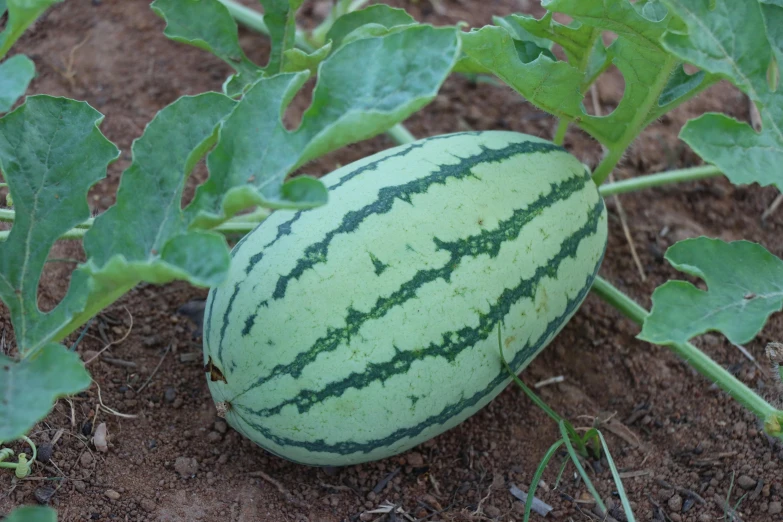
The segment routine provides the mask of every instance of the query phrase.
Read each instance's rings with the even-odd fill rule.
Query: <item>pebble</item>
[[[780,501],[775,501],[769,503],[768,513],[771,515],[780,514],[783,510],[783,503],[782,505]]]
[[[177,392],[175,388],[173,387],[167,387],[164,392],[164,400],[168,403],[172,403],[176,400],[177,396]]]
[[[56,492],[55,488],[48,486],[43,486],[35,489],[34,494],[36,501],[40,504],[48,504],[51,499]]]
[[[112,500],[119,500],[120,496],[120,494],[116,491],[111,489],[104,491],[104,495],[108,498]]]
[[[182,457],[178,457],[175,462],[174,467],[176,471],[181,477],[186,478],[193,476],[198,470],[198,461],[194,458]]]
[[[83,468],[88,468],[92,465],[94,461],[93,457],[90,452],[85,451],[81,456],[80,459],[80,463]]]
[[[86,485],[85,481],[77,480],[73,482],[74,487],[78,493],[85,493],[86,489]]]
[[[184,402],[181,398],[178,397],[174,402],[172,406],[173,406],[173,408],[177,409],[181,408]]]
[[[708,513],[701,513],[703,514],[699,515],[698,521],[701,522],[713,522],[713,520],[712,516]]]
[[[683,499],[679,494],[675,494],[666,502],[670,510],[674,512],[678,512],[682,509]]]
[[[494,519],[495,518],[499,517],[501,513],[500,509],[492,505],[487,505],[484,509],[485,513],[490,517]]]
[[[217,420],[214,424],[214,429],[218,432],[222,434],[226,433],[228,429],[227,423],[225,421],[221,420]]]
[[[151,512],[155,510],[156,506],[155,502],[152,501],[147,499],[143,499],[140,503],[142,509],[148,512]]]
[[[215,431],[211,431],[207,436],[207,438],[208,442],[212,443],[216,443],[220,441],[221,441],[222,437],[221,434]]]
[[[53,451],[51,444],[42,444],[42,445],[38,447],[37,458],[38,462],[47,463],[51,458]]]
[[[411,452],[406,455],[407,463],[411,466],[416,467],[420,467],[424,466],[424,462],[423,458],[421,454],[417,452]]]
[[[742,475],[738,478],[737,483],[741,488],[745,490],[749,490],[753,489],[756,485],[757,481],[747,475]]]

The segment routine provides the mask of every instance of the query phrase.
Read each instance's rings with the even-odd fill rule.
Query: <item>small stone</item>
[[[215,431],[211,431],[207,436],[207,438],[208,442],[212,443],[216,443],[220,441],[221,441],[222,437],[221,437],[220,433],[219,433]]]
[[[147,337],[142,340],[142,343],[144,346],[149,348],[157,346],[161,344],[162,338],[158,335],[152,335]]]
[[[104,495],[108,498],[112,500],[119,500],[120,496],[120,494],[116,491],[111,489],[104,491]]]
[[[699,515],[698,522],[713,522],[712,516],[710,514],[706,513],[701,513],[703,514]]]
[[[174,467],[176,471],[181,477],[186,478],[192,477],[198,470],[198,461],[194,458],[182,457],[178,457],[175,462]]]
[[[184,402],[181,398],[177,397],[172,406],[174,409],[178,409],[181,408],[184,403]]]
[[[81,493],[85,493],[86,489],[86,484],[85,482],[80,480],[75,480],[77,481],[73,481],[74,488],[75,488],[77,492]]]
[[[737,483],[741,488],[745,490],[749,490],[753,489],[756,485],[757,481],[747,475],[742,475],[738,478]]]
[[[670,518],[672,522],[682,522],[682,518],[680,514],[678,513],[670,513],[669,518]]]
[[[682,509],[683,499],[679,494],[675,494],[667,501],[667,505],[672,512],[678,512]]]
[[[177,396],[177,392],[175,388],[173,387],[167,387],[164,392],[164,400],[168,403],[172,403],[176,400]]]
[[[43,486],[35,489],[34,495],[37,502],[44,505],[49,503],[49,502],[55,493],[56,489],[52,487],[48,486]]]
[[[88,468],[93,464],[94,460],[92,454],[86,451],[81,455],[80,459],[80,463],[83,468]]]
[[[423,458],[421,454],[417,452],[409,452],[406,457],[408,464],[413,467],[424,467],[424,462]]]
[[[490,517],[494,519],[500,516],[501,512],[498,508],[492,505],[488,505],[484,507],[484,509],[485,513]]]
[[[222,434],[226,433],[228,428],[226,422],[222,420],[217,420],[214,424],[214,429],[218,432]]]
[[[783,510],[783,504],[778,501],[774,501],[769,503],[768,513],[771,515],[780,514]]]
[[[37,458],[38,462],[47,463],[51,458],[53,451],[52,445],[47,443],[42,445],[38,447]]]
[[[155,510],[156,506],[156,504],[152,501],[147,499],[143,499],[140,503],[142,509],[148,512],[151,512]]]
[[[154,439],[150,439],[147,444],[147,448],[151,450],[157,447],[157,441]]]

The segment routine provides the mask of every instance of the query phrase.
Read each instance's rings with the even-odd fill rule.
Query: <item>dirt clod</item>
[[[119,494],[116,490],[109,489],[104,492],[105,496],[110,499],[115,501],[120,499],[120,492]]]
[[[79,460],[81,467],[86,469],[91,467],[94,462],[94,458],[90,452],[85,451],[81,456]]]
[[[85,481],[77,480],[73,482],[73,483],[75,490],[80,493],[85,493],[86,489],[87,489]]]
[[[155,510],[156,506],[155,502],[152,501],[148,499],[143,499],[140,501],[140,505],[143,510],[147,512],[151,512]]]
[[[407,454],[406,458],[408,465],[416,468],[424,466],[424,460],[422,456],[419,452],[412,451]]]
[[[675,494],[667,501],[667,505],[670,510],[674,512],[680,512],[682,508],[683,502],[683,498],[679,494]]]
[[[48,486],[42,486],[35,489],[34,496],[37,502],[44,505],[49,503],[56,491],[55,488]]]
[[[780,501],[769,502],[768,512],[770,515],[774,515],[779,514],[783,511],[783,505]]]
[[[193,476],[198,470],[198,463],[196,459],[182,456],[177,458],[175,462],[174,467],[177,473],[183,478],[189,478]]]
[[[168,403],[172,403],[176,400],[177,396],[177,392],[175,388],[173,387],[167,387],[164,392],[164,400]]]
[[[745,490],[752,490],[757,485],[757,480],[754,479],[747,475],[741,475],[737,480],[738,486]]]
[[[39,462],[46,463],[51,459],[53,453],[53,449],[51,444],[46,443],[39,446],[37,453],[37,457],[36,457]]]

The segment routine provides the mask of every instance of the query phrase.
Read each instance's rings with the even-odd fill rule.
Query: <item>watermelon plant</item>
[[[0,296],[9,308],[15,331],[17,354],[0,354],[0,440],[17,439],[48,411],[55,397],[85,389],[91,381],[76,355],[59,343],[140,281],[159,283],[179,279],[210,288],[205,334],[205,360],[210,388],[221,411],[236,429],[274,453],[310,464],[344,464],[389,456],[453,426],[485,404],[512,379],[501,360],[516,374],[555,336],[591,289],[641,326],[641,339],[668,346],[761,418],[768,435],[783,436],[783,415],[688,341],[711,329],[738,343],[749,342],[783,303],[783,262],[758,244],[697,238],[673,245],[666,257],[675,267],[706,281],[707,292],[685,282],[668,282],[654,293],[651,313],[596,274],[604,252],[607,214],[600,197],[723,174],[735,183],[783,186],[778,166],[783,158],[783,101],[778,87],[783,47],[783,6],[779,0],[542,0],[549,13],[541,19],[516,14],[468,32],[417,24],[401,10],[341,0],[324,25],[309,33],[297,30],[294,15],[303,0],[262,0],[264,17],[226,0],[156,0],[151,7],[167,21],[166,36],[214,53],[236,70],[220,92],[182,98],[160,112],[133,146],[133,163],[123,174],[115,206],[91,220],[84,196],[119,153],[97,129],[103,116],[82,102],[36,95],[0,120],[0,167],[16,206],[1,216],[14,224],[0,247]],[[449,72],[494,75],[560,121],[552,141],[506,132],[450,134],[417,141],[397,124],[431,100]],[[626,150],[648,124],[723,78],[747,94],[761,113],[762,131],[719,114],[705,115],[686,124],[680,136],[710,165],[605,184]],[[35,292],[50,246],[61,237],[83,238],[86,261],[74,272],[67,296],[50,312],[39,311]],[[319,181],[303,176],[285,180],[295,170],[328,151],[390,129],[401,146],[346,166]],[[582,97],[612,64],[625,76],[626,91],[617,109],[604,118],[586,113]],[[569,126],[580,128],[605,146],[606,155],[592,174],[560,148]],[[273,49],[265,68],[251,62],[240,48],[232,14],[270,34]],[[313,73],[319,79],[299,128],[288,131],[281,122],[287,105]],[[181,206],[183,185],[197,161],[205,157],[210,176],[186,207]],[[230,253],[222,233],[253,230]],[[277,210],[257,227],[265,212],[240,213],[260,208]],[[501,356],[491,337],[502,327]],[[569,16],[571,24],[557,23],[554,12]],[[560,420],[565,445],[574,439]]]

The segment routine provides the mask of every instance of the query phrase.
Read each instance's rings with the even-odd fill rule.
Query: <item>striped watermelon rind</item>
[[[204,347],[210,390],[230,425],[267,450],[292,461],[314,465],[348,465],[392,456],[455,426],[487,404],[511,381],[498,356],[497,329],[502,325],[504,355],[513,369],[520,372],[556,335],[584,301],[603,258],[607,237],[605,204],[582,164],[560,147],[528,135],[502,131],[484,131],[437,136],[387,150],[344,167],[322,178],[330,193],[330,203],[314,210],[277,211],[233,248],[230,274],[222,285],[211,290],[206,307]]]

